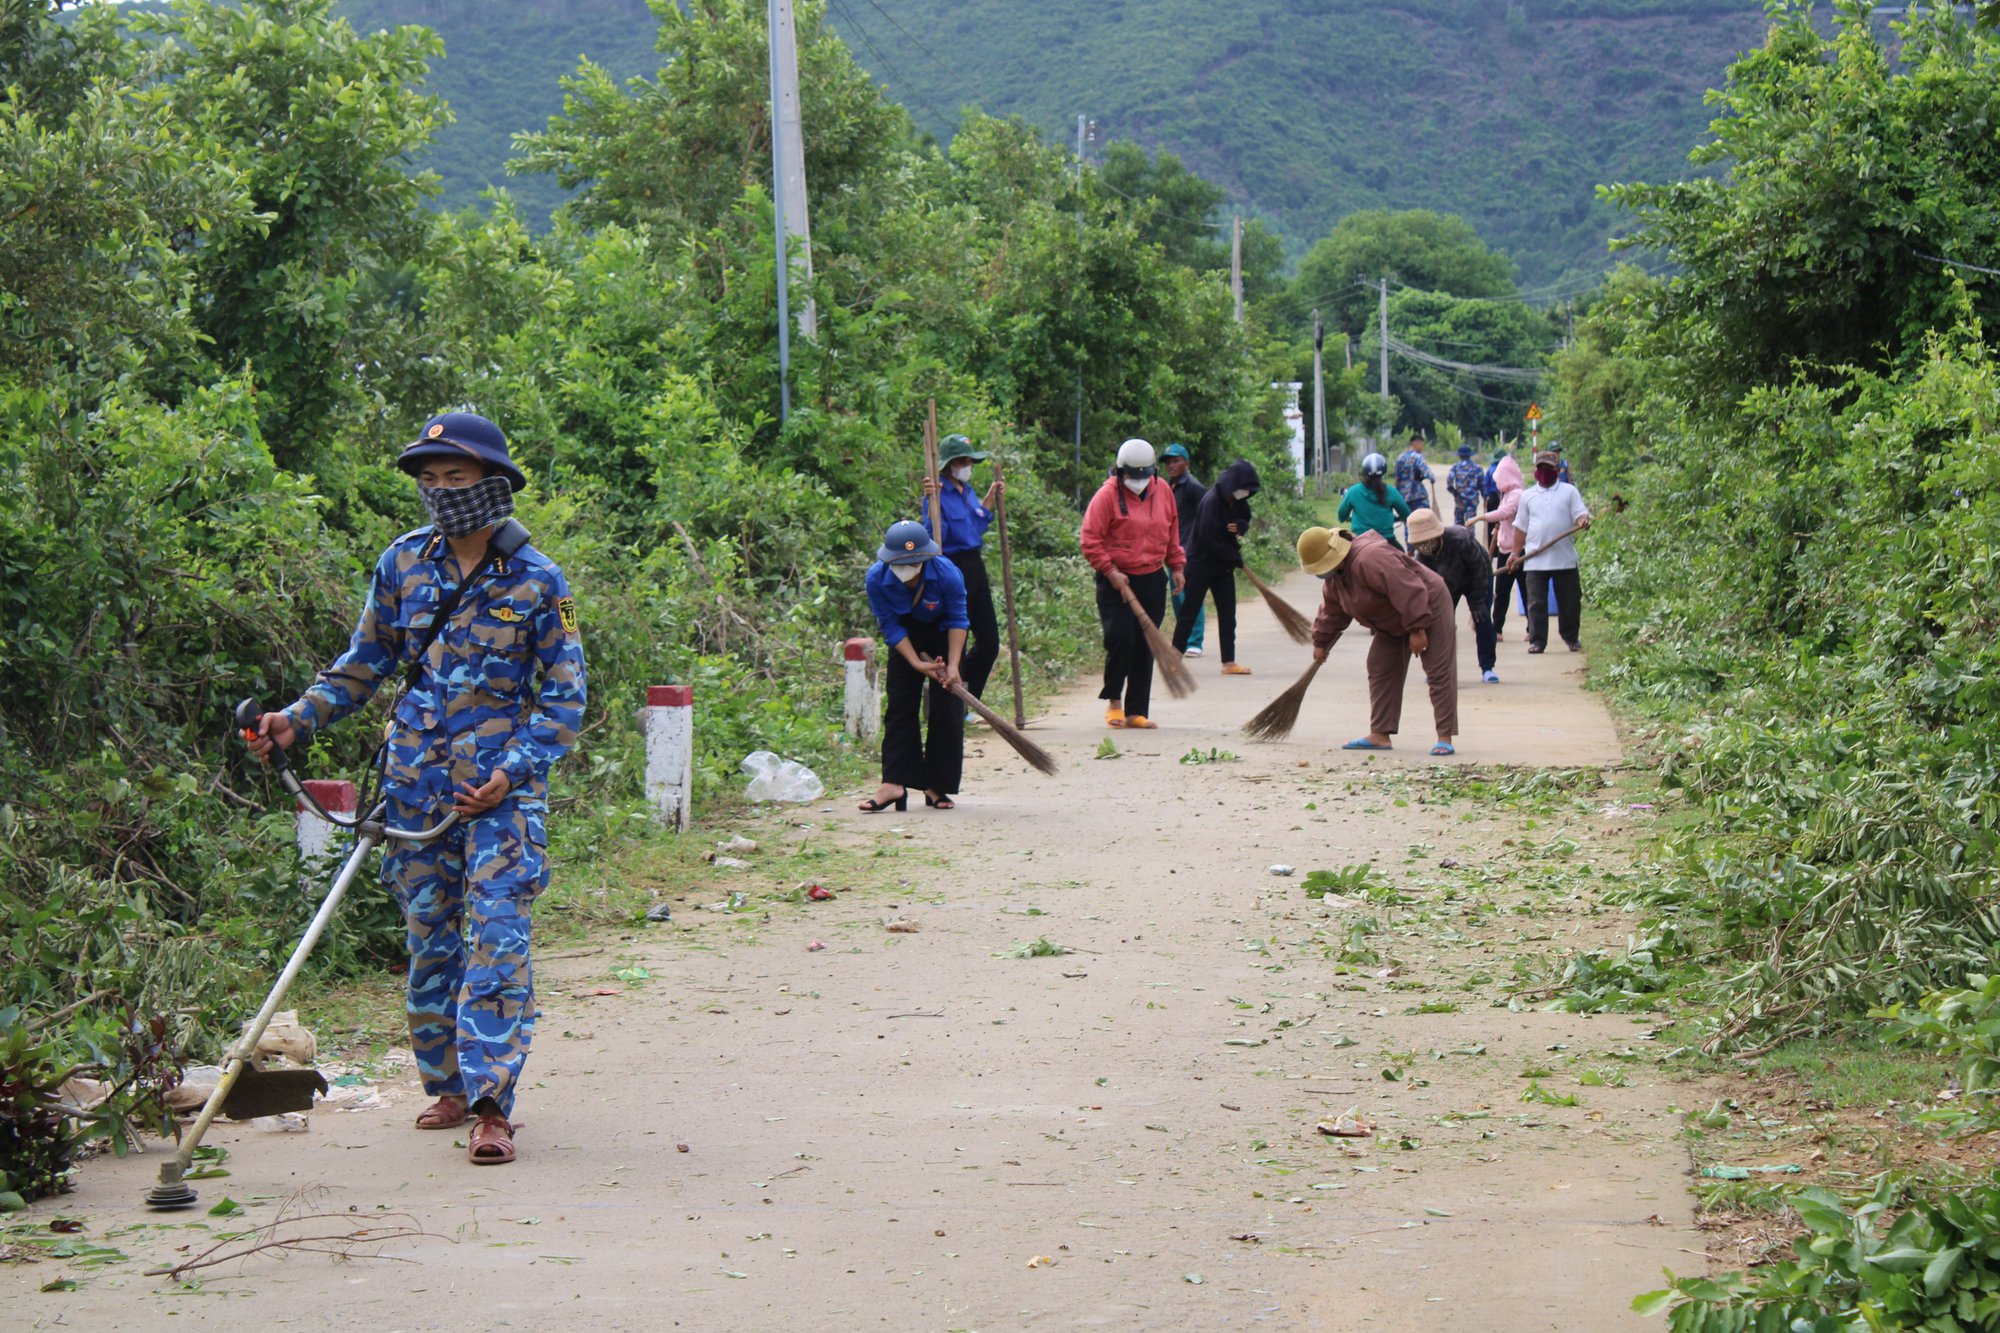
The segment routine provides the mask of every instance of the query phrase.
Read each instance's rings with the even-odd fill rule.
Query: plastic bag
[[[782,760],[772,752],[758,751],[750,754],[740,764],[741,770],[752,777],[745,790],[746,797],[753,802],[807,802],[819,798],[825,791],[823,783],[811,769],[795,761]]]

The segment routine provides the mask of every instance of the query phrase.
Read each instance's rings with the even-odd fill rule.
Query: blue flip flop
[[[1386,751],[1391,750],[1392,746],[1373,743],[1365,737],[1360,737],[1346,743],[1341,748],[1345,750]]]
[[[1431,747],[1430,754],[1434,756],[1446,756],[1455,755],[1455,748],[1447,743],[1440,742]]]

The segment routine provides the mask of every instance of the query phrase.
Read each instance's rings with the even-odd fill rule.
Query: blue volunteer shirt
[[[886,644],[892,649],[908,636],[901,622],[907,618],[947,629],[969,630],[966,589],[962,573],[948,560],[936,556],[925,563],[923,576],[914,584],[904,585],[884,562],[873,563],[864,579],[868,598]]]
[[[979,492],[948,477],[939,481],[939,496],[944,532],[939,539],[944,552],[948,554],[980,549],[983,544],[983,535],[994,520],[994,513],[984,507]]]

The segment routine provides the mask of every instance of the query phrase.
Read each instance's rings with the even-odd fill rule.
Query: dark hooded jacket
[[[1247,498],[1240,501],[1232,498],[1236,490],[1247,490],[1253,495],[1261,489],[1257,472],[1249,461],[1238,460],[1225,469],[1214,485],[1204,494],[1196,511],[1188,553],[1189,562],[1214,573],[1230,571],[1243,565],[1239,539],[1250,530],[1253,512]],[[1238,531],[1231,533],[1228,529],[1233,523]]]
[[[1194,520],[1205,488],[1195,477],[1191,469],[1171,484],[1180,518],[1180,537],[1183,547],[1187,546],[1191,537]]]

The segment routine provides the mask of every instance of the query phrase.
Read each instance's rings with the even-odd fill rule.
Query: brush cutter
[[[288,991],[370,853],[385,840],[424,843],[439,837],[459,819],[455,811],[428,830],[397,829],[386,826],[387,801],[378,802],[366,813],[347,820],[327,812],[296,777],[281,746],[273,746],[268,761],[284,788],[321,818],[356,833],[355,844],[259,1011],[227,1053],[220,1079],[171,1159],[160,1167],[158,1184],[145,1196],[145,1205],[158,1211],[194,1207],[198,1194],[184,1180],[203,1137],[218,1115],[242,1120],[311,1109],[314,1095],[328,1090],[324,1076],[315,1069],[267,1070],[260,1067],[256,1055],[258,1045]],[[235,710],[235,725],[248,738],[255,737],[262,711],[256,702],[245,698]]]

